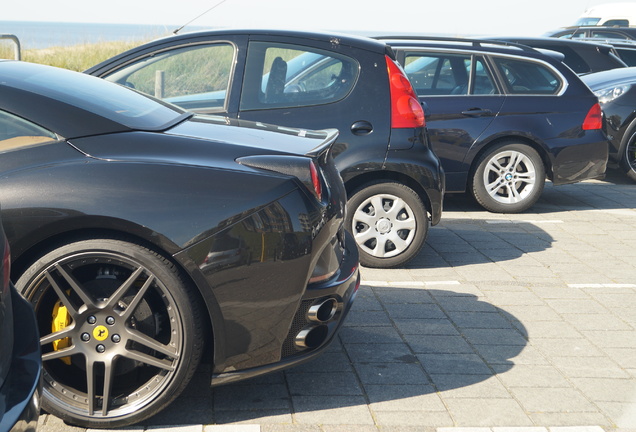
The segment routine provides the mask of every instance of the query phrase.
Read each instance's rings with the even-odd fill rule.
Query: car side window
[[[288,44],[259,42],[251,42],[248,50],[245,77],[241,96],[240,110],[248,110],[319,105],[338,101],[346,97],[352,89],[359,75],[359,65],[354,59],[327,51]]]
[[[622,60],[629,66],[636,66],[636,49],[625,48],[619,47],[615,47],[615,48],[619,55],[621,59]]]
[[[417,52],[406,52],[405,57],[405,70],[416,91],[419,96],[452,95],[485,94],[495,94],[495,87],[492,78],[484,64],[483,59],[469,55],[441,53]]]
[[[35,124],[24,119],[0,110],[0,152],[8,151],[14,149],[58,140],[57,135]]]
[[[599,39],[614,39],[627,40],[628,38],[627,36],[619,32],[605,31],[592,31],[592,35],[591,33],[592,38]]]
[[[187,110],[214,112],[226,110],[226,101],[235,59],[236,50],[234,46],[226,41],[220,43],[189,46],[151,54],[114,72],[106,77],[107,80],[127,86],[177,105]]]
[[[606,21],[602,24],[603,26],[612,27],[629,27],[630,25],[629,20],[627,19],[612,19],[607,21]]]
[[[583,39],[587,38],[587,36],[585,32],[579,32],[574,31],[566,33],[560,35],[559,38],[570,39]]]
[[[482,57],[477,57],[475,60],[475,69],[473,83],[471,91],[471,94],[479,95],[492,94],[497,94],[498,92],[494,83],[492,76],[488,70]]]
[[[562,86],[562,82],[556,74],[545,65],[540,63],[504,57],[495,57],[494,61],[503,79],[507,93],[512,94],[541,95],[551,95],[558,94]]]

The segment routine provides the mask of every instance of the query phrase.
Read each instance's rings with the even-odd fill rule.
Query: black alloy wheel
[[[360,255],[360,262],[363,266],[378,268],[390,268],[403,265],[417,255],[423,246],[428,232],[429,222],[425,205],[415,191],[401,183],[380,181],[365,185],[354,191],[347,204],[346,228],[350,229],[357,243]]]
[[[625,147],[625,151],[621,159],[620,164],[626,174],[631,180],[636,181],[636,133],[630,137],[630,139]]]
[[[495,147],[480,157],[477,162],[475,171],[472,178],[472,193],[477,202],[488,211],[499,213],[516,213],[524,211],[531,207],[539,198],[544,188],[545,182],[545,169],[542,160],[537,151],[528,145],[515,143],[504,143]]]
[[[42,405],[45,410],[73,424],[85,427],[113,428],[130,425],[154,415],[180,394],[187,384],[199,363],[202,351],[202,333],[200,311],[192,289],[181,277],[177,268],[162,256],[137,244],[113,239],[80,240],[54,249],[33,263],[17,281],[16,286],[32,304],[36,312],[41,339],[43,366],[43,390]]]

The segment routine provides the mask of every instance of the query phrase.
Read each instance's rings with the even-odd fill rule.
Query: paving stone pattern
[[[315,361],[284,372],[214,389],[207,386],[210,365],[202,365],[186,392],[167,409],[137,429],[183,432],[255,432],[259,431],[364,432],[378,431],[497,432],[596,432],[636,429],[636,186],[614,172],[605,180],[555,187],[550,184],[533,210],[519,215],[503,215],[484,212],[466,197],[447,197],[442,224],[431,229],[424,250],[407,268],[386,270],[362,268],[363,281],[348,321],[327,353]],[[41,415],[40,432],[80,431],[49,415]]]

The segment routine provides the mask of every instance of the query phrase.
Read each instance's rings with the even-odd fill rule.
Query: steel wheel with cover
[[[625,147],[625,150],[623,156],[620,161],[620,165],[628,177],[634,181],[636,181],[636,132],[630,138],[630,139]]]
[[[524,211],[531,207],[539,198],[544,188],[545,182],[545,171],[543,162],[537,151],[528,145],[515,143],[503,143],[481,156],[477,162],[475,171],[472,178],[472,194],[480,205],[491,212],[504,213],[516,213]]]
[[[38,319],[43,359],[43,392],[42,405],[45,410],[71,423],[85,427],[113,428],[131,424],[152,416],[178,396],[188,383],[201,358],[202,336],[200,313],[192,288],[182,279],[177,268],[162,256],[138,244],[111,239],[77,241],[57,248],[47,253],[32,264],[17,281],[16,286],[33,305]]]
[[[350,228],[358,246],[361,264],[368,267],[389,268],[402,265],[417,255],[423,246],[427,235],[429,223],[425,206],[417,194],[410,188],[403,184],[392,182],[375,182],[363,186],[354,191],[347,204],[346,226]]]

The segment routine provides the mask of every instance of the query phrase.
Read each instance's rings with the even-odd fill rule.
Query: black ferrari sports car
[[[338,132],[304,130],[210,116],[197,116],[122,86],[90,76],[46,66],[0,60],[0,200],[5,228],[13,253],[12,275],[20,292],[33,304],[38,323],[43,365],[42,408],[71,423],[87,427],[122,427],[150,417],[171,402],[186,386],[205,352],[211,353],[213,386],[270,372],[313,358],[327,347],[349,311],[359,283],[358,254],[355,241],[344,229],[346,193],[330,151]]]

